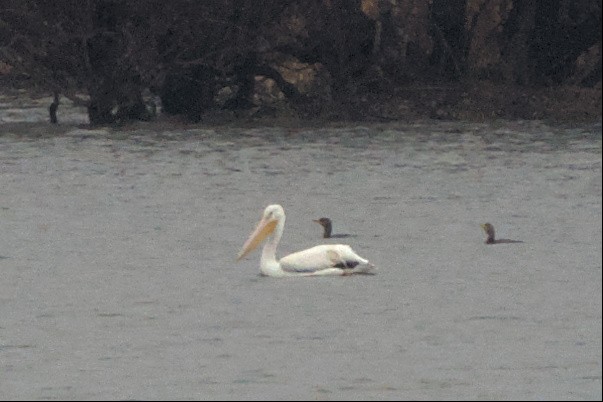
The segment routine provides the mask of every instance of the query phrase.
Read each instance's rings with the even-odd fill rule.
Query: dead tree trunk
[[[60,103],[60,96],[58,92],[54,92],[54,98],[49,108],[50,122],[52,124],[58,124],[57,113],[58,108]]]

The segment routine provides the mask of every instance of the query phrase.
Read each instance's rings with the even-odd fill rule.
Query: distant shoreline
[[[183,116],[160,114],[154,122],[168,122],[185,125],[242,125],[275,124],[287,126],[330,124],[412,122],[429,120],[475,122],[480,123],[499,120],[541,120],[554,123],[583,123],[596,122],[602,120],[602,92],[600,87],[590,88],[571,86],[561,86],[541,88],[502,85],[487,81],[474,81],[465,83],[417,84],[394,87],[385,92],[356,94],[350,97],[315,106],[311,110],[301,105],[282,103],[258,106],[251,109],[236,111],[213,109],[203,112],[200,123],[191,123]],[[0,75],[0,96],[25,104],[29,99],[39,101],[47,97],[49,107],[52,93],[24,85],[26,80],[11,81],[5,76]],[[58,112],[61,122],[61,114],[70,101],[64,98]],[[124,124],[137,124],[135,121]]]

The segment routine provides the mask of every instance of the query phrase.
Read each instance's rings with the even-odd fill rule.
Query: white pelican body
[[[291,254],[278,260],[276,258],[276,249],[283,233],[285,221],[284,209],[278,204],[267,206],[264,212],[262,219],[255,230],[246,242],[238,256],[237,261],[241,259],[253,250],[268,236],[268,240],[263,249],[260,264],[260,271],[262,275],[275,277],[296,276],[350,275],[355,274],[371,274],[375,267],[367,260],[359,256],[347,245],[338,244],[332,245],[321,245]]]

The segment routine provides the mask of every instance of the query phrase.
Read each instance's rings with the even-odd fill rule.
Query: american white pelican
[[[367,260],[359,256],[347,245],[338,244],[334,245],[321,245],[291,254],[278,260],[276,258],[276,249],[283,233],[285,221],[285,214],[282,206],[276,204],[267,206],[262,218],[257,227],[246,242],[238,256],[237,262],[255,249],[267,236],[268,239],[263,249],[260,264],[261,275],[278,277],[291,276],[311,276],[365,274],[371,274],[375,267]]]

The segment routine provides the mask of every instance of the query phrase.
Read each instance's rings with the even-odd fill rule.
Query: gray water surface
[[[0,399],[315,399],[319,400],[366,399],[602,399],[601,316],[601,125],[567,128],[534,123],[510,122],[487,124],[426,123],[403,126],[357,126],[317,129],[264,128],[112,131],[69,129],[57,136],[44,135],[45,126],[4,128],[0,137]],[[279,279],[259,277],[259,251],[236,264],[235,256],[269,203],[283,204],[288,220],[279,249],[281,255],[322,243],[320,227],[311,221],[324,215],[333,219],[335,232],[357,235],[344,241],[380,268],[375,276]],[[500,237],[524,241],[516,244],[485,245],[480,223],[492,222]]]

